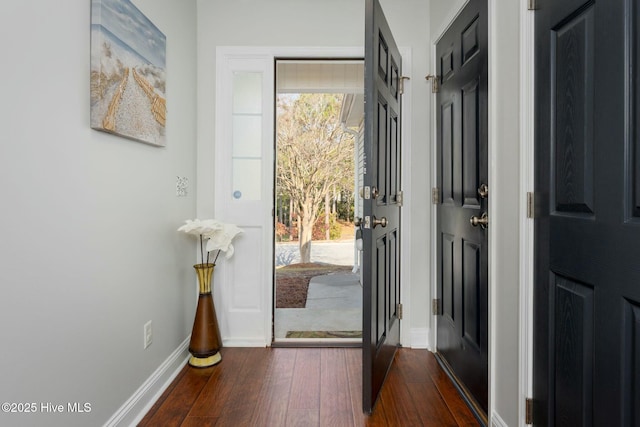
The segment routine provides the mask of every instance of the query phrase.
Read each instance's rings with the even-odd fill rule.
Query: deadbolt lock
[[[484,184],[481,184],[477,191],[478,191],[479,196],[484,199],[488,197],[489,189],[488,190],[488,185],[483,183]]]
[[[372,187],[371,192],[371,198],[376,200],[379,194],[379,189],[378,191],[377,187]]]

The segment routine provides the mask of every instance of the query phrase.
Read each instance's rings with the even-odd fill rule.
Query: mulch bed
[[[276,269],[276,308],[304,308],[306,304],[309,282],[312,277],[338,272],[350,272],[353,267],[327,264],[307,263],[293,264],[280,268]]]

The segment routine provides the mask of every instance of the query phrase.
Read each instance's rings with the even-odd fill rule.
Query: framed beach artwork
[[[90,119],[92,128],[157,146],[165,146],[166,98],[165,94],[166,36],[129,0],[91,0],[91,108]]]

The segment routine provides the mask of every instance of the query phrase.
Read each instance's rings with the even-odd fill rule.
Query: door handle
[[[477,227],[479,224],[482,229],[486,229],[488,226],[489,222],[488,218],[488,214],[485,212],[480,216],[482,217],[473,216],[470,218],[470,222],[472,226]]]
[[[388,221],[387,221],[386,217],[381,217],[383,218],[378,219],[374,217],[373,222],[373,224],[374,228],[379,225],[381,225],[383,228],[387,226]]]
[[[354,226],[359,227],[362,225],[362,218],[358,217],[355,217],[354,220]]]

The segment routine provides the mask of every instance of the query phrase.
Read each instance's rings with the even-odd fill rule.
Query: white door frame
[[[212,180],[214,184],[206,183],[198,188],[213,189],[213,194],[198,193],[198,215],[203,216],[212,211],[215,218],[225,221],[238,223],[237,215],[243,212],[230,212],[229,201],[231,168],[230,147],[231,128],[230,77],[236,63],[261,63],[255,69],[264,71],[263,97],[265,106],[265,120],[271,122],[263,127],[263,200],[254,206],[260,213],[254,210],[249,214],[263,216],[258,222],[264,227],[264,231],[254,233],[252,239],[263,241],[247,243],[247,236],[243,236],[245,246],[259,246],[255,252],[261,258],[251,265],[255,281],[254,285],[240,284],[246,288],[238,292],[235,271],[247,274],[247,266],[233,266],[234,260],[239,254],[239,248],[230,263],[223,263],[216,273],[214,295],[219,316],[223,344],[229,346],[270,346],[272,341],[273,297],[273,234],[271,229],[267,234],[267,225],[272,229],[272,216],[273,200],[266,198],[268,194],[273,194],[274,119],[274,66],[276,58],[346,58],[364,58],[364,47],[217,47],[216,52],[216,83],[215,140],[199,142],[198,169],[209,168],[212,162],[199,157],[204,154],[210,159],[215,159],[215,174],[198,174],[199,179]],[[410,80],[406,80],[403,101],[403,120],[402,183],[405,194],[410,194],[411,87]],[[410,272],[407,255],[401,259],[401,300],[408,303],[403,305],[406,322],[401,322],[401,343],[406,346],[410,346]],[[406,230],[410,229],[410,198],[406,198],[401,220]],[[409,49],[402,49],[404,74],[410,77],[411,57]],[[408,254],[410,245],[410,233],[402,233],[401,253]],[[257,296],[260,300],[243,307],[243,298],[250,299]],[[250,221],[249,217],[239,221]],[[243,244],[239,239],[238,245]]]
[[[519,308],[520,312],[519,373],[520,393],[518,411],[519,425],[525,426],[526,411],[525,406],[525,399],[533,397],[533,312],[534,262],[534,220],[526,217],[528,198],[526,193],[535,191],[535,172],[534,168],[535,150],[535,123],[534,119],[535,107],[534,102],[535,38],[534,13],[528,9],[527,4],[523,0],[520,4],[520,160],[520,197],[519,204],[521,213],[520,220],[520,288]]]

